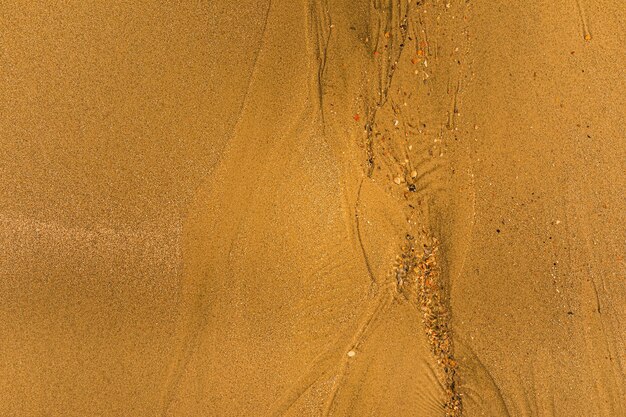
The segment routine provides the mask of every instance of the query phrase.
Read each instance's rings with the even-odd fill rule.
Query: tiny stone
[[[395,178],[394,177],[394,182],[399,185],[400,184],[403,182],[403,178],[399,176]]]
[[[414,170],[412,172],[411,170],[410,176],[411,174],[411,178],[416,178],[417,176],[417,172],[418,171]]]
[[[346,354],[350,357],[354,357],[356,354],[357,353],[353,350],[350,351]]]

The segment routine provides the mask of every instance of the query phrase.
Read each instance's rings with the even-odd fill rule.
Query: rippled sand
[[[626,416],[625,367],[626,138],[625,9],[618,1],[577,0],[556,4],[542,2],[374,1],[315,0],[236,3],[35,5],[10,1],[0,6],[2,48],[0,192],[0,358],[0,415],[14,416],[470,416]]]

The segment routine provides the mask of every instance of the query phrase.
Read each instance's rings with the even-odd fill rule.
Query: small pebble
[[[357,353],[353,350],[350,351],[346,354],[350,357],[354,357],[356,354]]]
[[[400,184],[403,182],[403,178],[399,176],[395,178],[394,177],[394,182],[399,185]]]

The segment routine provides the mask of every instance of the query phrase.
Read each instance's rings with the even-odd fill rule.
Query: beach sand
[[[501,2],[414,0],[265,1],[239,2],[34,4],[11,1],[1,4],[0,165],[0,414],[4,416],[255,416],[264,417],[399,416],[626,416],[626,263],[626,73],[626,6],[605,0]]]

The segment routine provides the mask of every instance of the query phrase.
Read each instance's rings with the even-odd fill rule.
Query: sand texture
[[[500,2],[453,0],[316,0],[229,2],[8,2],[0,4],[0,370],[0,416],[327,417],[626,416],[626,2],[595,0]]]

